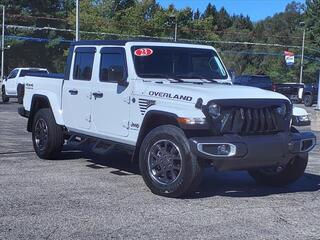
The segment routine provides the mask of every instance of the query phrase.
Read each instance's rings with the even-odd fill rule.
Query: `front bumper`
[[[280,165],[285,165],[289,162],[291,158],[298,154],[306,153],[312,150],[316,143],[316,137],[312,132],[294,133],[279,133],[271,135],[239,136],[241,135],[229,135],[210,137],[197,137],[189,139],[192,152],[199,158],[209,160],[217,170],[240,170]],[[222,156],[215,153],[213,149],[220,144],[229,145],[230,154]]]

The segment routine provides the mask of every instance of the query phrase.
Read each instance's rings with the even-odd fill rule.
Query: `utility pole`
[[[4,77],[4,52],[5,48],[4,46],[5,42],[4,37],[5,39],[5,7],[6,6],[2,5],[2,33],[1,50],[1,81],[3,81]]]
[[[317,108],[315,109],[320,110],[320,94],[319,96],[320,90],[320,70],[319,68],[319,73],[318,84],[317,82],[318,86],[318,95],[317,104]]]
[[[304,60],[304,56],[305,42],[305,38],[306,30],[304,26],[305,26],[305,23],[304,22],[300,22],[300,26],[303,26],[303,31],[302,46],[301,60],[300,73],[300,77],[299,82],[301,85],[303,78],[303,74]]]
[[[177,20],[177,16],[175,19],[175,38],[174,36],[175,42],[177,42],[177,35],[178,27]]]
[[[168,18],[170,18],[170,22],[172,22],[169,24],[173,25],[173,23],[175,24],[174,31],[174,39],[175,43],[177,40],[178,24],[177,17],[176,15],[172,15]]]
[[[79,0],[76,0],[76,41],[79,41]]]

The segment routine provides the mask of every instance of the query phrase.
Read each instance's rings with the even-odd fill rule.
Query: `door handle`
[[[72,95],[77,95],[78,94],[78,90],[74,89],[70,89],[72,90],[69,90],[69,93]]]
[[[94,92],[93,95],[95,99],[100,98],[104,97],[103,96],[103,93],[101,92]]]

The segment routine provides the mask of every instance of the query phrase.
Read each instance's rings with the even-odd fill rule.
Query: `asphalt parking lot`
[[[12,102],[6,105],[0,104],[0,239],[201,239],[320,239],[320,171],[319,146],[311,153],[308,167],[304,176],[293,185],[283,188],[274,188],[259,186],[244,172],[217,173],[210,169],[206,170],[204,178],[198,193],[186,199],[170,199],[153,195],[144,184],[136,165],[130,164],[128,156],[120,152],[113,152],[105,156],[92,156],[88,152],[66,151],[59,160],[51,161],[40,160],[33,151],[30,133],[26,133],[26,119],[20,117],[17,113],[18,104]]]

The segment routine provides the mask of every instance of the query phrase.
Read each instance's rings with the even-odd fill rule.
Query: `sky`
[[[162,6],[167,7],[171,4],[174,4],[176,8],[180,9],[186,7],[190,7],[195,10],[198,8],[202,13],[210,1],[216,6],[218,10],[222,7],[225,7],[230,14],[239,14],[248,15],[254,21],[258,21],[263,19],[269,16],[273,16],[276,13],[284,11],[287,4],[293,1],[293,0],[157,0]],[[305,3],[305,0],[295,0],[297,2]]]

